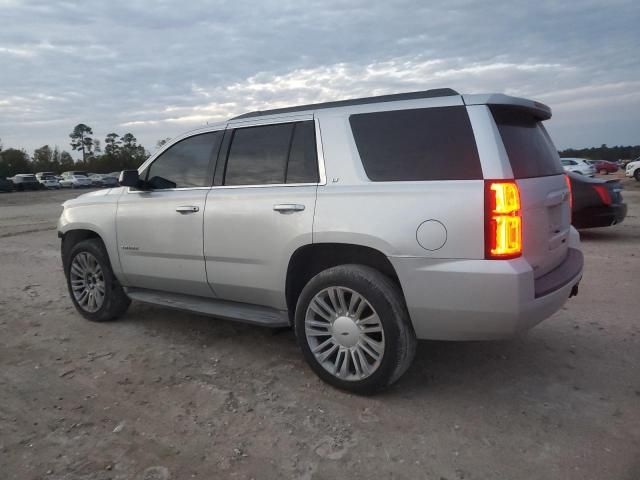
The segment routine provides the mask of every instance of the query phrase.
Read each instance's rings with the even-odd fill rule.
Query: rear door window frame
[[[324,185],[326,182],[324,170],[324,161],[319,132],[319,127],[315,117],[304,117],[302,118],[292,118],[269,121],[258,120],[250,121],[228,126],[222,140],[214,175],[213,182],[214,187],[227,189],[248,188],[285,187],[306,186],[313,186]],[[236,130],[245,128],[264,127],[282,124],[296,124],[305,122],[312,122],[314,134],[316,164],[317,174],[317,181],[313,182],[287,183],[256,184],[238,185],[224,185],[231,147]],[[288,167],[288,162],[290,158],[292,137],[289,142],[285,172]],[[284,180],[286,183],[286,176]]]

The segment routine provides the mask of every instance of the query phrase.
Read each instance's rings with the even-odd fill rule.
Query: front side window
[[[318,175],[314,124],[313,121],[302,122],[240,128],[234,131],[227,161],[224,184],[237,186],[246,185],[258,185],[296,183],[317,183]]]
[[[211,185],[209,167],[212,157],[217,154],[223,132],[211,132],[187,138],[171,146],[164,152],[147,168],[146,181],[149,187],[156,189],[205,187]]]

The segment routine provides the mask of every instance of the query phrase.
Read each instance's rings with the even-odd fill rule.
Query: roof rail
[[[448,88],[441,88],[405,93],[384,95],[354,99],[311,104],[289,107],[260,111],[249,112],[229,119],[234,120],[252,117],[286,113],[309,110],[313,110],[376,103],[430,98],[459,95],[455,90]]]

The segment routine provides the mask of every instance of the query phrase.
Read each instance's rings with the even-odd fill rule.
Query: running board
[[[247,323],[255,325],[274,328],[289,327],[290,323],[287,312],[267,307],[250,304],[166,292],[153,290],[127,287],[125,291],[130,298],[137,301],[189,312]]]

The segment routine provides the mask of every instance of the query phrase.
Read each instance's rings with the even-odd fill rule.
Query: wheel
[[[393,281],[375,269],[360,265],[342,265],[325,270],[311,279],[303,289],[297,303],[295,315],[295,329],[297,339],[306,360],[319,377],[333,386],[359,394],[372,394],[392,384],[406,371],[414,357],[417,342],[401,291]]]
[[[122,316],[130,304],[130,300],[113,274],[107,253],[101,240],[97,239],[88,239],[79,242],[73,246],[63,259],[69,293],[75,307],[82,316],[89,320],[98,322],[112,320]]]
[[[634,175],[633,175],[636,181],[640,181],[640,168],[635,170]]]

